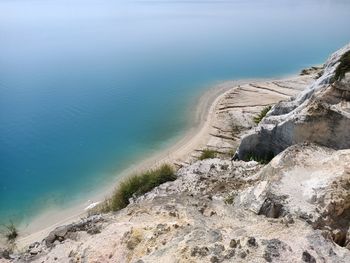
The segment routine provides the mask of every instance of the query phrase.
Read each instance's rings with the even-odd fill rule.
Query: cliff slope
[[[294,144],[308,141],[336,149],[345,149],[350,148],[350,65],[350,44],[332,54],[325,64],[323,73],[316,81],[298,95],[287,101],[283,101],[275,105],[268,114],[256,128],[243,138],[237,152],[238,159],[248,159],[248,156],[255,155],[263,157],[271,154],[276,155],[288,147]]]
[[[249,162],[212,159],[197,162],[178,171],[178,179],[160,186],[136,200],[126,208],[116,213],[91,217],[87,220],[74,224],[56,229],[41,243],[34,244],[18,261],[49,262],[236,262],[348,262],[350,255],[349,221],[350,217],[350,150],[335,150],[315,145],[300,144],[290,147],[275,158],[265,167],[253,161]]]

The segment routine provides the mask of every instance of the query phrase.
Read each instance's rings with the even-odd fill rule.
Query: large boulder
[[[236,198],[235,203],[236,207],[244,207],[257,214],[272,218],[280,218],[285,217],[300,218],[311,224],[314,229],[318,229],[324,231],[325,235],[341,246],[350,248],[350,234],[349,230],[350,222],[350,150],[336,150],[311,144],[299,144],[290,147],[276,157],[265,167],[261,171],[259,175],[259,183],[243,192]]]
[[[266,156],[276,155],[293,144],[305,142],[313,142],[323,146],[330,147],[334,149],[343,149],[350,148],[350,72],[344,72],[339,79],[338,74],[339,68],[343,68],[345,63],[350,63],[344,60],[344,56],[349,56],[350,48],[350,43],[347,46],[333,54],[327,61],[325,65],[323,74],[312,85],[295,97],[287,101],[283,101],[275,105],[257,127],[243,138],[237,152],[238,158],[245,160],[253,155],[262,158]]]

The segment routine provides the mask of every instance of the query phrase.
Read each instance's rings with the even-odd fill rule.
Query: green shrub
[[[260,113],[255,117],[253,119],[256,124],[259,124],[261,121],[266,115],[270,110],[273,107],[271,106],[266,106],[268,107],[264,107]]]
[[[208,149],[204,149],[199,157],[199,160],[201,160],[215,158],[217,154],[217,152],[213,150]]]
[[[261,164],[268,164],[274,157],[275,156],[273,152],[269,152],[264,154],[265,155],[259,155],[255,153],[251,152],[245,155],[244,160],[249,161],[255,161],[260,163]]]
[[[224,200],[225,204],[231,205],[232,204],[233,204],[235,196],[233,195],[228,195]]]
[[[227,153],[227,154],[231,159],[232,155],[233,157],[236,151],[236,149],[230,149]]]
[[[135,175],[127,178],[121,182],[115,190],[111,197],[98,206],[98,210],[101,212],[117,211],[125,207],[129,204],[129,199],[134,196],[139,196],[168,181],[172,181],[176,179],[176,176],[174,170],[170,165],[164,164],[158,168],[147,171],[141,174]]]
[[[333,81],[338,81],[342,79],[345,75],[345,73],[349,72],[350,70],[350,51],[349,51],[345,53],[344,53],[342,57],[340,59],[340,63],[337,68],[334,76]]]
[[[17,239],[18,235],[18,231],[16,227],[12,221],[9,221],[11,222],[7,225],[5,225],[5,228],[4,235],[6,239],[9,243],[12,243]]]

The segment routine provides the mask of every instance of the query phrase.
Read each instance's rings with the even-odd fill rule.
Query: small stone
[[[235,250],[234,249],[230,249],[229,251],[228,249],[226,256],[225,254],[225,259],[229,259],[233,257],[235,254]]]
[[[176,217],[177,215],[175,211],[170,211],[169,214],[169,216]]]
[[[29,249],[31,249],[35,247],[37,247],[41,244],[39,242],[36,242],[32,243],[29,247]]]
[[[274,258],[276,258],[280,257],[280,251],[281,249],[284,250],[286,249],[286,244],[283,242],[277,239],[272,239],[267,241],[267,245],[264,252],[263,256],[266,261],[268,262],[272,262]]]
[[[229,166],[228,164],[223,164],[219,167],[223,170],[227,170]]]
[[[204,214],[205,208],[206,207],[202,207],[199,209],[197,210],[202,214]]]
[[[232,248],[236,248],[238,243],[237,242],[235,239],[231,239],[230,243],[230,247]]]
[[[255,238],[253,237],[249,237],[248,240],[248,246],[253,247],[257,247],[258,245]]]
[[[206,247],[201,247],[201,248],[197,246],[196,246],[192,248],[190,254],[193,257],[199,256],[203,257],[208,255],[209,253],[209,249]]]
[[[209,233],[209,241],[213,243],[215,242],[222,241],[222,235],[220,231],[218,230],[211,230]]]
[[[3,257],[5,259],[11,259],[10,254],[10,252],[9,251],[5,249],[6,250],[0,251],[0,258]]]
[[[286,224],[293,224],[294,222],[294,221],[293,217],[289,214],[285,217]]]
[[[337,255],[331,247],[329,250],[329,254],[328,252],[329,256],[333,256]]]
[[[280,202],[280,200],[275,200],[268,198],[267,198],[262,205],[258,213],[260,215],[264,215],[269,218],[278,218],[283,215],[284,211],[283,205]]]
[[[341,246],[344,246],[344,244],[346,241],[346,232],[339,229],[336,229],[332,231],[332,238],[334,242]]]
[[[209,249],[206,247],[202,247],[201,249],[200,247],[199,254],[199,255],[203,257],[208,255],[209,253]]]
[[[225,247],[221,244],[215,244],[213,248],[212,249],[212,253],[216,255],[221,255],[221,254],[225,249]]]
[[[218,258],[220,257],[214,256],[212,256],[210,260],[211,263],[218,263],[222,261]]]
[[[200,247],[196,246],[192,248],[191,249],[190,255],[193,257],[195,257],[197,254],[199,250],[199,248]]]
[[[30,251],[31,256],[32,255],[36,255],[40,253],[41,253],[41,249],[36,247],[34,249],[33,247]]]
[[[316,261],[314,257],[307,251],[304,251],[302,255],[302,259],[304,262],[315,263],[316,263]]]
[[[246,258],[247,254],[245,251],[244,251],[240,253],[240,256],[242,259]]]

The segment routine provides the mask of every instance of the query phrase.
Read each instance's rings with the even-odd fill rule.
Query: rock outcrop
[[[249,162],[212,159],[197,162],[178,171],[178,179],[164,184],[135,200],[126,208],[114,214],[101,215],[95,223],[99,231],[93,234],[86,232],[89,228],[72,225],[64,229],[58,229],[50,235],[57,238],[46,240],[31,247],[18,261],[47,262],[280,262],[347,262],[350,257],[349,242],[350,180],[350,150],[337,151],[315,145],[294,145],[274,158],[270,164],[263,166],[254,161]]]
[[[251,81],[238,84],[231,83],[231,89],[226,92],[216,107],[215,116],[206,146],[208,148],[217,151],[222,156],[232,155],[239,145],[242,136],[255,125],[253,119],[264,107],[273,105],[281,101],[296,95],[313,83],[320,72],[321,68],[315,67],[307,71],[300,76],[297,76],[281,79],[261,81]],[[199,156],[197,153],[194,159]],[[225,84],[229,85],[230,83]]]
[[[258,127],[242,138],[242,140],[237,152],[238,158],[244,160],[253,155],[263,157],[271,154],[276,155],[293,144],[305,142],[313,142],[318,144],[336,149],[343,149],[350,148],[350,72],[343,72],[341,79],[337,78],[338,72],[342,66],[342,60],[345,56],[349,56],[350,48],[350,44],[342,49],[334,53],[325,64],[323,74],[311,85],[305,90],[295,97],[287,101],[283,101],[275,105],[261,122]],[[350,63],[350,60],[343,63]]]
[[[291,146],[271,161],[259,174],[259,183],[250,189],[242,192],[236,204],[237,208],[243,206],[257,214],[264,215],[270,218],[291,217],[289,218],[297,217],[303,219],[315,229],[323,230],[323,234],[331,239],[339,245],[350,249],[349,229],[350,223],[350,150],[341,150],[337,151],[327,148],[314,145],[303,144]]]

